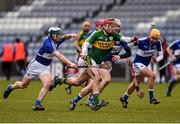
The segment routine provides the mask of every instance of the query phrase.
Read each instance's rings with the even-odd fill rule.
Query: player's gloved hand
[[[172,58],[171,56],[172,61],[176,61],[177,59],[177,57],[173,55]]]
[[[138,40],[138,36],[134,36],[131,38],[131,42],[137,42]]]
[[[112,61],[119,61],[120,60],[120,56],[118,55],[112,55],[113,57],[112,56]]]

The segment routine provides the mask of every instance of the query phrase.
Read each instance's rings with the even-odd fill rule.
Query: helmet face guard
[[[106,32],[106,33],[111,34],[115,33],[117,29],[117,26],[114,24],[106,24],[108,25],[104,25],[103,27]]]
[[[116,32],[119,33],[120,33],[121,29],[121,21],[119,19],[115,19],[116,27],[117,25]]]
[[[104,20],[103,29],[104,29],[106,33],[111,34],[115,33],[117,29],[117,26],[114,19],[111,18],[109,19]]]

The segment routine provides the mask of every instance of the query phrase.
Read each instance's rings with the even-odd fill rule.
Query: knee
[[[21,89],[23,89],[27,88],[28,85],[24,83],[23,82],[20,86]]]
[[[106,84],[107,83],[110,83],[111,79],[111,77],[109,77],[105,79]]]
[[[49,89],[51,85],[51,83],[46,83],[42,86],[45,88]]]
[[[153,72],[150,77],[151,79],[155,80],[156,78],[156,76]]]
[[[101,82],[102,80],[100,76],[98,75],[94,77],[94,81],[97,82]]]
[[[74,86],[78,86],[82,83],[76,79],[73,78],[68,80],[69,83],[67,84],[70,84]]]

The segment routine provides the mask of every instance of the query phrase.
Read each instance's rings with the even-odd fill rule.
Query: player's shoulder
[[[180,44],[180,40],[178,39],[179,40],[175,40],[174,43]]]
[[[140,41],[147,41],[149,39],[147,37],[143,37],[138,39]]]
[[[138,44],[148,44],[148,39],[149,41],[148,37],[142,37],[138,39]]]
[[[53,43],[51,38],[49,37],[45,39],[43,45],[44,46],[48,47],[46,46],[52,46]]]
[[[82,35],[83,33],[83,31],[81,31],[80,30],[79,35]]]

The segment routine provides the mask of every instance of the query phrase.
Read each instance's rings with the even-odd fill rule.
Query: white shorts
[[[180,64],[176,64],[172,66],[174,67],[178,70],[180,70]]]
[[[79,57],[78,62],[78,66],[86,66],[85,62],[84,61],[81,57]],[[82,72],[86,70],[86,68],[81,68],[80,67],[79,72]],[[95,61],[92,59],[91,60],[92,65],[97,65]]]
[[[140,63],[133,63],[132,65],[134,72],[135,70],[135,75],[138,75],[139,76],[141,72],[141,70],[145,67],[146,67],[144,64]]]
[[[29,63],[29,64],[26,70],[26,74],[25,75],[28,79],[32,79],[38,76],[46,74],[50,74],[50,66],[46,66],[41,64],[34,59]]]

